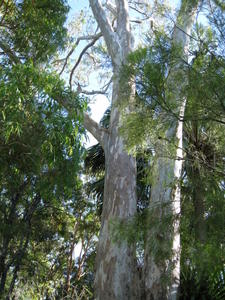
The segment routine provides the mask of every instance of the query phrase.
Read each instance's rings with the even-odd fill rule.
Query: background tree
[[[56,268],[61,270],[62,254],[74,212],[71,206],[73,191],[78,183],[79,158],[83,151],[80,142],[81,137],[80,132],[79,117],[75,113],[70,117],[59,103],[65,97],[71,101],[76,108],[82,111],[82,107],[76,95],[69,90],[56,74],[49,72],[49,61],[54,55],[56,50],[61,50],[66,41],[66,30],[64,26],[68,9],[64,1],[1,1],[0,8],[0,30],[1,34],[0,45],[0,99],[1,113],[0,120],[1,124],[0,139],[1,154],[0,183],[0,219],[2,224],[0,233],[0,291],[1,297],[8,298],[20,291],[23,285],[33,280],[33,288],[22,292],[31,296],[34,291],[40,295],[48,295],[50,287],[56,289],[59,284],[59,273]],[[42,287],[46,290],[41,291]]]
[[[223,91],[223,59],[219,42],[223,29],[221,21],[221,28],[212,26],[211,31],[198,24],[190,36],[191,40],[188,53],[192,55],[192,61],[188,62],[182,67],[183,76],[178,76],[174,82],[181,90],[180,98],[187,98],[187,106],[184,118],[184,124],[185,128],[184,135],[185,142],[183,147],[185,163],[184,186],[189,186],[187,190],[183,189],[183,199],[192,201],[192,205],[183,200],[182,204],[183,210],[181,211],[183,256],[181,265],[182,269],[182,297],[194,297],[199,298],[204,287],[204,294],[208,297],[223,297],[223,290],[215,292],[211,291],[217,286],[223,286],[219,273],[223,275],[223,242],[219,237],[218,241],[222,248],[218,252],[213,250],[217,258],[216,268],[204,266],[204,262],[210,263],[209,253],[214,248],[207,233],[209,224],[211,229],[215,230],[211,237],[216,235],[216,228],[212,224],[211,213],[207,210],[209,198],[215,200],[214,205],[210,201],[210,208],[219,206],[218,219],[218,224],[224,224],[219,216],[223,214],[219,203],[223,203],[224,186],[221,180],[224,176],[223,150],[224,146],[224,140],[220,134],[224,131],[224,115],[223,108],[224,96],[219,93]],[[150,141],[156,152],[155,158],[157,164],[159,152],[166,160],[174,156],[174,147],[177,141],[164,135],[172,118],[178,119],[177,106],[165,99],[168,78],[168,70],[171,66],[179,66],[179,60],[182,56],[179,48],[171,46],[171,42],[166,35],[156,31],[156,38],[147,49],[140,50],[130,56],[130,68],[126,67],[123,73],[125,77],[124,82],[126,82],[126,73],[135,75],[137,109],[127,119],[123,135],[129,133],[128,149],[140,144],[146,149],[146,141]],[[159,222],[154,214],[149,214],[149,223],[152,229],[159,236],[150,240],[150,249],[160,261],[164,256],[169,257],[167,241],[163,242],[169,219]],[[196,283],[196,294],[188,289],[191,280]],[[166,144],[165,152],[157,148],[157,144],[163,145],[161,141]],[[151,196],[154,189],[155,181],[151,174]],[[185,281],[192,272],[193,277],[185,286]],[[217,269],[214,274],[216,285],[212,285],[213,270]],[[191,232],[192,239],[187,233],[187,223]],[[164,183],[160,187],[165,190],[168,185]],[[187,85],[181,89],[185,77]],[[213,11],[218,13],[218,6],[214,6]],[[152,288],[149,293],[154,293],[158,289]],[[220,11],[220,20],[225,19],[221,15],[224,11]],[[168,176],[167,180],[172,180],[165,171],[164,176]],[[162,171],[166,164],[162,164],[160,170]],[[214,196],[210,196],[210,190],[214,192]],[[189,260],[193,254],[193,259],[191,264]],[[190,247],[190,238],[194,242]],[[216,185],[215,182],[216,178],[220,178]],[[187,269],[191,272],[184,274]],[[160,287],[164,286],[160,280]],[[214,19],[211,13],[210,20]],[[209,10],[212,12],[212,5]],[[216,30],[212,35],[212,30]],[[212,185],[210,189],[209,181]],[[211,283],[213,288],[209,288]]]

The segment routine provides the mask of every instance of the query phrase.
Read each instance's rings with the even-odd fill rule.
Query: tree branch
[[[104,149],[105,140],[109,131],[106,129],[102,127],[96,122],[85,112],[83,113],[76,110],[78,115],[82,117],[83,117],[83,122],[84,128],[90,132],[97,140],[101,145]],[[66,100],[68,99],[65,98],[55,98],[56,101],[60,104],[70,113],[74,111],[75,109],[73,106],[73,104]]]
[[[60,75],[62,74],[68,62],[69,57],[71,56],[78,45],[79,45],[80,41],[87,40],[93,40],[98,37],[103,36],[101,35],[103,34],[99,33],[94,35],[82,36],[77,38],[76,42],[69,52],[65,58],[55,60],[54,63],[61,62],[65,61],[64,62],[62,69],[59,74]]]
[[[180,10],[177,19],[177,21],[174,27],[173,37],[173,41],[181,45],[184,51],[184,53],[188,51],[185,49],[189,42],[190,36],[191,38],[191,31],[194,20],[194,18],[196,14],[199,2],[199,0],[194,0],[190,2],[182,1]]]
[[[117,11],[115,5],[114,6],[111,2],[107,1],[105,5],[106,8],[116,17],[117,17]]]
[[[0,42],[0,47],[9,58],[12,62],[16,63],[20,63],[20,59],[16,56],[10,48],[1,41]]]
[[[97,94],[101,95],[105,95],[105,94],[107,90],[108,89],[102,90],[94,90],[90,91],[84,90],[82,89],[80,93],[91,96],[92,95],[97,95]]]
[[[108,130],[102,127],[96,122],[86,113],[84,113],[84,123],[83,123],[86,130],[88,130],[96,139],[101,145],[103,148],[104,150],[105,139],[108,134]]]
[[[124,37],[124,32],[127,36],[127,32],[130,32],[129,20],[129,16],[128,12],[129,8],[127,0],[116,0],[117,14],[117,31],[121,39],[122,38]]]
[[[78,82],[77,93],[79,94],[81,93],[87,95],[91,95],[102,94],[102,95],[106,94],[107,91],[109,87],[112,82],[112,78],[110,78],[110,80],[99,90],[94,90],[90,91],[82,89],[81,85]]]
[[[97,34],[89,44],[87,44],[81,52],[79,56],[77,61],[71,71],[70,76],[69,83],[71,89],[72,86],[72,78],[75,70],[79,64],[83,56],[89,48],[93,46],[96,42],[102,35],[101,31],[100,33]],[[72,54],[71,52],[70,56]]]
[[[139,21],[143,21],[148,19],[151,18],[151,17],[153,13],[153,11],[151,14],[147,14],[147,13],[141,10],[134,6],[129,5],[129,8],[142,15],[143,16],[145,17],[141,20]]]
[[[89,2],[95,18],[100,28],[105,40],[107,47],[109,53],[111,57],[113,63],[117,65],[121,61],[118,62],[118,57],[120,61],[118,53],[120,50],[120,45],[117,34],[114,31],[112,26],[109,21],[103,8],[99,0],[89,0]]]

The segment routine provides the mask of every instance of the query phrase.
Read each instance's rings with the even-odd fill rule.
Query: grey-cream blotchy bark
[[[121,100],[119,76],[120,69],[123,63],[125,63],[127,56],[132,51],[132,39],[130,29],[128,11],[128,2],[125,0],[117,0],[115,11],[117,15],[117,28],[116,32],[112,27],[99,0],[89,0],[95,18],[99,26],[105,40],[109,54],[111,58],[114,72],[112,102],[110,125],[108,133],[99,133],[97,126],[90,128],[90,120],[86,121],[91,133],[100,138],[100,142],[104,149],[106,162],[104,190],[103,212],[101,218],[101,227],[96,260],[95,293],[95,299],[100,300],[134,300],[139,298],[136,294],[137,284],[135,280],[137,272],[136,268],[135,251],[135,247],[128,244],[126,240],[116,241],[112,241],[111,230],[111,221],[125,221],[134,216],[136,209],[136,161],[134,157],[128,155],[124,147],[124,142],[119,133],[119,128],[121,120],[121,112],[118,104]],[[132,98],[133,88],[131,87],[130,95],[126,96]]]
[[[173,153],[174,158],[168,158],[168,154],[166,146],[163,142],[159,142],[158,152],[156,152],[156,162],[153,168],[153,172],[154,178],[152,186],[151,195],[149,221],[149,235],[146,243],[145,256],[144,276],[145,280],[145,290],[146,300],[162,300],[166,299],[175,300],[178,298],[178,293],[180,277],[180,239],[179,226],[180,204],[180,193],[179,180],[181,175],[183,155],[182,151],[183,129],[183,121],[186,99],[180,99],[180,91],[183,87],[173,90],[174,98],[178,110],[179,118],[173,127],[169,128],[166,134],[167,140],[177,140],[177,148],[176,153]],[[178,16],[177,23],[174,30],[173,39],[175,43],[182,47],[183,51],[184,59],[187,59],[188,53],[188,48],[191,30],[199,1],[182,1],[180,13]],[[161,227],[164,232],[158,232],[151,224],[153,215],[158,224],[165,222],[164,226]],[[168,79],[171,83],[171,87],[173,87],[172,81],[179,69],[179,65],[170,70],[170,78]],[[153,242],[159,249],[152,250],[151,246]]]
[[[105,174],[104,199],[101,230],[97,252],[96,267],[97,267],[95,281],[96,295],[96,299],[137,299],[135,295],[136,284],[134,278],[136,273],[135,252],[135,248],[128,245],[126,241],[112,241],[110,225],[111,220],[119,221],[126,220],[134,215],[136,211],[136,162],[134,158],[128,155],[123,148],[123,142],[114,128],[105,147],[106,167]]]

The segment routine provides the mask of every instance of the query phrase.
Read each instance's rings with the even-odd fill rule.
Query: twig
[[[72,78],[75,70],[79,64],[83,56],[89,48],[93,46],[96,42],[102,35],[101,31],[99,34],[95,35],[95,36],[91,42],[85,46],[83,50],[81,52],[79,56],[77,61],[71,71],[70,76],[69,83],[71,89],[72,87]]]

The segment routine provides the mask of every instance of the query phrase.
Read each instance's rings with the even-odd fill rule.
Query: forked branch
[[[99,0],[89,0],[89,2],[95,18],[100,28],[106,43],[108,51],[110,55],[113,62],[116,63],[117,58],[118,56],[117,54],[120,48],[120,45],[118,37],[116,32],[114,32],[113,28],[109,20],[106,15],[105,11],[102,6]]]
[[[74,108],[73,103],[69,102],[66,98],[59,97],[54,99],[60,104],[70,113],[74,112],[76,110],[78,115],[81,115],[79,116],[83,117],[83,122],[84,128],[90,132],[102,146],[104,149],[105,140],[107,136],[108,132],[108,130],[104,128],[103,128],[89,116],[86,112],[84,113],[77,111],[75,107]]]
[[[85,46],[83,50],[81,52],[74,66],[71,71],[70,76],[69,83],[71,89],[72,87],[72,80],[75,69],[77,68],[83,56],[89,48],[93,46],[102,35],[101,31],[100,33],[96,34],[93,38],[91,42]]]
[[[112,78],[110,78],[110,79],[101,89],[97,90],[92,90],[90,91],[83,89],[79,83],[77,83],[77,93],[80,94],[91,95],[95,95],[99,94],[104,95],[106,94],[109,88],[111,83],[112,83]]]
[[[96,139],[101,145],[103,148],[104,150],[105,138],[106,138],[108,134],[108,130],[104,128],[103,128],[96,122],[86,113],[84,113],[84,125],[85,129],[89,131]]]

